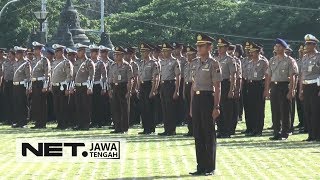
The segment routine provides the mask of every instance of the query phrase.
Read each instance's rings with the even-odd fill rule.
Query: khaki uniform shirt
[[[194,77],[193,88],[194,91],[213,91],[213,86],[215,82],[223,81],[221,69],[219,62],[218,62],[212,58],[207,59],[205,62],[201,62],[200,58],[199,58],[195,60],[196,68]]]
[[[2,65],[2,73],[3,79],[7,81],[11,81],[13,80],[14,72],[14,64],[15,62],[11,60],[8,59],[4,61]]]
[[[109,82],[112,83],[119,83],[131,81],[132,77],[133,79],[133,74],[131,65],[128,62],[124,61],[122,62],[124,63],[119,64],[115,62],[111,65],[110,69],[109,78]]]
[[[141,64],[139,72],[139,80],[142,81],[152,81],[155,76],[159,75],[159,70],[157,62],[153,60],[148,60],[150,61],[143,61]]]
[[[57,60],[53,61],[52,70],[52,83],[69,83],[72,81],[73,77],[73,66],[71,62],[67,59],[62,59],[64,60]]]
[[[184,81],[187,82],[192,82],[195,74],[197,62],[197,59],[193,59],[191,62],[187,62],[184,69]]]
[[[265,75],[267,68],[268,70],[269,62],[264,59],[260,58],[259,59],[258,61],[250,61],[247,66],[247,79],[250,80],[261,80],[265,79]]]
[[[228,55],[227,55],[222,57],[220,56],[216,57],[216,59],[220,64],[221,65],[222,77],[225,81],[225,79],[230,79],[231,75],[235,74],[237,71],[235,59]]]
[[[21,82],[23,81],[28,82],[30,81],[31,73],[31,66],[29,62],[30,61],[24,60],[17,60],[13,65],[14,71],[13,82]]]
[[[161,73],[161,79],[162,81],[171,80],[175,80],[176,76],[180,75],[181,73],[181,71],[179,63],[176,59],[168,59],[170,60],[166,60],[160,61],[161,66],[161,70],[160,75]]]
[[[311,56],[306,55],[303,57],[302,72],[303,80],[313,80],[319,78],[320,78],[320,53],[316,53],[315,55],[311,55]]]
[[[290,76],[293,75],[298,74],[298,68],[296,64],[294,59],[290,57],[284,57],[284,59],[280,60],[277,56],[272,58],[271,59],[269,63],[269,67],[267,71],[267,73],[271,78],[271,82],[289,82],[290,80]]]

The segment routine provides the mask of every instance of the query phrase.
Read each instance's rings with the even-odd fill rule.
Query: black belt
[[[185,82],[186,85],[191,85],[193,83],[191,82]]]
[[[5,83],[13,83],[13,80],[4,80]]]
[[[276,82],[271,82],[272,85],[288,85],[290,83],[288,82],[280,82],[274,81]]]
[[[263,83],[265,81],[263,80],[247,80],[247,83],[252,84],[259,83]]]
[[[122,82],[118,83],[111,83],[112,86],[116,86],[127,85],[128,82]]]
[[[161,84],[175,83],[175,80],[164,80],[160,82],[162,83]]]
[[[198,95],[213,95],[213,91],[195,91],[195,93],[193,94]]]
[[[154,81],[150,80],[148,81],[141,81],[141,85],[142,84],[152,83]]]

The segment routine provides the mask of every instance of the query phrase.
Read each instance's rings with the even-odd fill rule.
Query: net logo
[[[30,138],[28,139],[17,139],[16,144],[16,156],[18,161],[25,161],[29,162],[40,161],[70,161],[74,162],[81,161],[104,161],[119,160],[123,157],[121,155],[123,151],[125,145],[125,141],[121,139],[115,140],[91,139],[76,139],[78,138],[70,139],[38,139]]]

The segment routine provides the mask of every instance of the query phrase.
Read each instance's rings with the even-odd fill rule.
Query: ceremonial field
[[[129,134],[125,135],[110,135],[110,130],[106,128],[100,129],[92,129],[89,131],[74,131],[68,130],[64,131],[52,130],[50,127],[55,127],[57,124],[50,124],[48,128],[44,130],[22,129],[13,129],[8,126],[0,126],[0,135],[1,139],[0,148],[0,179],[81,179],[85,180],[92,179],[196,179],[188,174],[190,171],[194,171],[196,166],[194,144],[193,138],[185,137],[181,135],[186,133],[187,127],[179,127],[177,130],[178,135],[173,137],[160,137],[156,135],[146,136],[136,135],[141,131],[139,127],[135,127],[129,130]],[[306,179],[320,179],[320,142],[302,142],[302,140],[307,138],[307,134],[291,135],[287,141],[270,141],[268,139],[271,134],[270,130],[265,130],[262,137],[247,138],[239,132],[245,128],[244,122],[240,122],[238,126],[237,134],[234,138],[228,139],[218,139],[217,158],[217,168],[215,177],[197,177],[197,179]],[[126,157],[123,161],[106,163],[107,162],[99,163],[57,163],[41,162],[29,163],[17,162],[15,156],[16,144],[15,140],[22,137],[35,137],[54,138],[85,137],[126,138],[127,143],[126,152]],[[270,127],[271,115],[269,111],[270,107],[267,104],[266,111],[266,122],[265,127]],[[162,132],[163,128],[159,127],[155,132]]]

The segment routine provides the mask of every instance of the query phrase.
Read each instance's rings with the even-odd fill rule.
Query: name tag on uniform
[[[260,63],[258,63],[257,65],[259,68],[260,64]]]
[[[118,75],[118,79],[120,82],[121,78],[121,75]]]
[[[308,68],[308,72],[312,72],[313,66],[314,65],[309,65]]]
[[[209,71],[209,69],[202,69],[202,71]]]
[[[254,72],[254,77],[257,78],[257,72]]]

